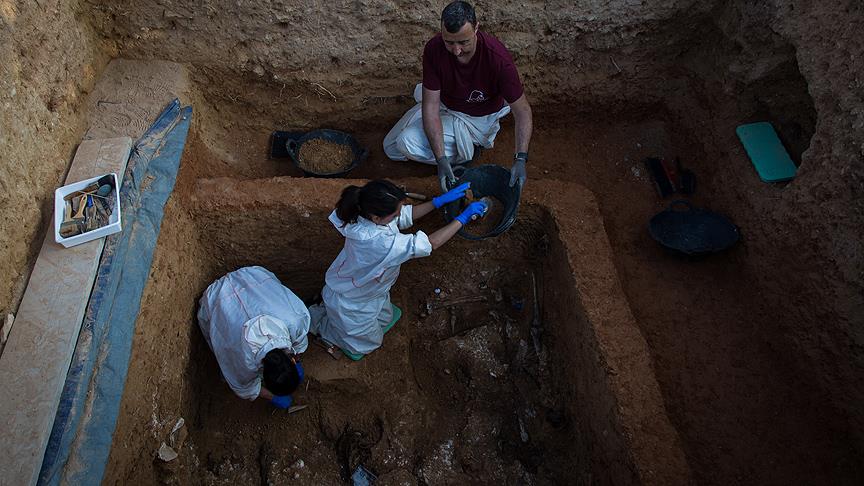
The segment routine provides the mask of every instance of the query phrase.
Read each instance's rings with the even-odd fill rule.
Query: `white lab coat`
[[[491,149],[500,127],[499,120],[511,112],[508,104],[499,111],[485,116],[471,116],[455,110],[451,110],[441,103],[439,108],[444,140],[444,156],[457,156],[455,163],[460,164],[473,159],[476,144]],[[411,160],[431,164],[436,163],[433,153],[423,127],[422,114],[422,83],[415,86],[414,97],[417,104],[408,110],[389,132],[383,142],[384,153],[392,160]]]
[[[425,257],[431,254],[432,247],[427,235],[420,230],[415,234],[404,234],[399,231],[413,225],[412,206],[404,205],[399,216],[387,225],[379,225],[361,216],[356,223],[342,227],[343,223],[333,211],[328,219],[346,239],[344,247],[326,273],[325,286],[322,291],[323,305],[314,306],[309,309],[312,318],[311,331],[343,349],[355,354],[367,354],[380,347],[383,340],[383,328],[389,324],[392,317],[389,292],[398,277],[401,264],[413,258]]]
[[[286,349],[295,354],[303,353],[307,347],[307,335],[310,324],[310,316],[303,302],[290,290],[282,285],[275,275],[262,267],[254,266],[239,269],[224,276],[209,286],[200,300],[198,315],[199,325],[207,342],[217,358],[223,376],[233,391],[243,399],[255,400],[260,393],[262,360],[268,352],[274,349]]]

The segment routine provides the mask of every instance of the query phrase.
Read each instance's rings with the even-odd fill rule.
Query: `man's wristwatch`
[[[517,152],[514,156],[514,162],[518,160],[521,160],[525,163],[527,163],[528,157],[528,153],[526,152]]]

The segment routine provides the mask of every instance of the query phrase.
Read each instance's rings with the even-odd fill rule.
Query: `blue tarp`
[[[135,144],[120,191],[123,231],[107,238],[84,320],[62,394],[60,403],[40,473],[39,484],[99,484],[104,474],[111,447],[130,359],[135,325],[144,288],[147,282],[164,212],[164,206],[173,190],[192,115],[192,107],[183,107],[176,98],[163,111],[152,126]]]

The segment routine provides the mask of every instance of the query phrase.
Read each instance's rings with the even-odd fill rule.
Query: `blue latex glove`
[[[437,209],[448,203],[464,198],[466,190],[470,188],[470,182],[466,182],[432,199],[433,206]]]
[[[293,397],[290,395],[283,396],[274,396],[271,400],[271,404],[276,407],[282,409],[288,409],[293,402]]]
[[[299,377],[299,379],[298,384],[303,382],[304,376],[304,369],[301,363],[302,362],[297,361],[295,364]]]
[[[470,220],[471,222],[472,216],[476,216],[480,217],[484,216],[488,208],[485,202],[479,201],[475,201],[470,204],[464,209],[465,210],[454,219],[460,221],[463,225],[467,225]]]

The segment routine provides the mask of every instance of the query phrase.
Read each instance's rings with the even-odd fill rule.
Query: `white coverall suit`
[[[471,160],[474,156],[475,145],[492,148],[497,134],[500,129],[499,120],[510,113],[511,107],[507,104],[497,112],[484,116],[471,116],[448,108],[441,103],[439,110],[442,125],[445,156],[456,156],[455,164],[461,164]],[[384,151],[388,158],[400,161],[411,160],[434,165],[436,161],[423,127],[422,112],[422,83],[415,85],[414,96],[416,104],[406,112],[385,137],[383,144]]]
[[[432,247],[427,235],[420,230],[415,234],[403,234],[398,230],[408,228],[413,225],[412,206],[404,205],[399,216],[386,225],[379,225],[361,216],[356,223],[344,226],[334,210],[328,218],[334,226],[346,239],[344,247],[327,271],[322,292],[323,304],[308,308],[312,318],[311,331],[337,346],[354,354],[367,354],[381,346],[385,329],[390,323],[393,315],[389,292],[398,277],[401,264],[413,258],[425,257],[431,254]]]
[[[292,291],[282,285],[275,275],[262,267],[254,266],[239,269],[224,276],[210,285],[201,298],[198,314],[199,325],[209,346],[216,356],[223,376],[233,391],[242,398],[254,401],[260,394],[262,380],[261,376],[262,360],[268,352],[274,349],[286,349],[297,355],[307,350],[310,317],[305,305]]]

